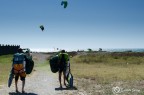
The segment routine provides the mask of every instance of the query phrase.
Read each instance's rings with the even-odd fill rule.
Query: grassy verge
[[[103,64],[85,64],[81,63],[79,64],[71,64],[72,72],[76,77],[85,78],[90,78],[95,80],[95,78],[98,82],[102,83],[106,83],[114,81],[126,81],[139,80],[143,80],[144,78],[144,73],[143,73],[144,71],[143,67],[144,65],[130,65],[126,67],[115,66],[111,66]]]
[[[12,63],[11,59],[12,61],[12,55],[2,55],[4,56],[0,56],[0,85],[2,85],[2,83],[7,83],[8,78],[11,67]]]
[[[99,54],[95,55],[96,54],[92,55],[80,55],[76,56],[71,59],[71,67],[73,75],[80,78],[90,78],[97,81],[99,83],[107,83],[115,81],[128,81],[143,80],[144,78],[144,68],[143,70],[144,63],[144,59],[143,57],[135,56],[120,56],[114,57],[116,56],[112,56],[109,54]]]

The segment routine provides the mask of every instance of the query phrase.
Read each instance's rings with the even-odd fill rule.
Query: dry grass
[[[77,77],[84,78],[90,78],[97,81],[99,83],[107,83],[115,81],[128,81],[143,80],[144,78],[144,68],[143,70],[144,64],[143,65],[144,61],[143,63],[144,58],[142,57],[134,57],[134,56],[123,58],[125,57],[119,57],[115,58],[108,55],[102,55],[103,57],[100,57],[101,55],[93,56],[85,55],[84,57],[83,55],[81,56],[78,55],[71,59],[71,67],[73,75]],[[89,60],[89,62],[86,61]],[[99,63],[98,61],[99,59]]]
[[[144,65],[130,65],[126,67],[116,66],[110,66],[103,64],[85,64],[79,63],[81,64],[71,64],[72,72],[75,76],[82,78],[82,77],[86,78],[90,78],[95,79],[99,82],[103,82],[106,83],[104,82],[118,81],[122,80],[124,81],[139,80],[143,80],[144,78],[144,72],[143,74],[144,70],[143,67]]]

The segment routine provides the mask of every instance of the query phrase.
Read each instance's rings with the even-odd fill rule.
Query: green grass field
[[[11,68],[12,62],[12,55],[2,55],[4,56],[0,56],[0,86],[2,83],[6,83],[8,79],[9,73]]]

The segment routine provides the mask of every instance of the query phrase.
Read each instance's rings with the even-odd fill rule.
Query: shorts
[[[61,73],[62,72],[66,72],[66,65],[64,64],[60,64],[59,67],[59,72]]]
[[[22,72],[24,73],[19,73],[15,74],[15,79],[17,82],[20,76],[21,81],[24,81],[26,76],[26,72]]]

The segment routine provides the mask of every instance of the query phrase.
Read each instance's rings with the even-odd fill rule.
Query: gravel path
[[[27,76],[26,81],[25,89],[26,93],[24,94],[18,93],[20,94],[15,93],[15,89],[14,80],[11,87],[9,88],[5,85],[2,86],[2,89],[0,89],[0,95],[70,95],[71,92],[72,94],[74,90],[69,91],[65,91],[67,90],[66,88],[60,89],[59,88],[59,83],[57,78],[57,74],[53,74],[50,72],[45,72],[38,70],[37,70],[31,75]],[[21,81],[19,79],[18,85],[20,93],[21,91]]]

